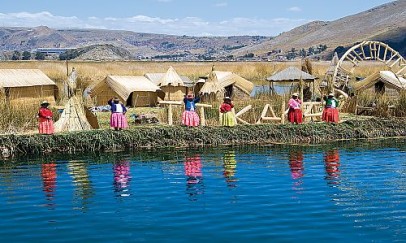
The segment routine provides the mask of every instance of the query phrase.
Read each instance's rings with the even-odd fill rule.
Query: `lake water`
[[[406,241],[406,140],[393,140],[335,144],[311,147],[291,146],[278,146],[223,148],[192,150],[175,150],[78,156],[59,156],[11,161],[4,161],[0,167],[0,227],[0,238],[2,242],[186,242],[245,242],[249,240],[272,242],[339,242],[346,241],[371,242]]]

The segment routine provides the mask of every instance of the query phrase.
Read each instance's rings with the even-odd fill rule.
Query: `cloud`
[[[227,7],[228,5],[228,3],[226,2],[220,2],[222,3],[217,3],[213,5],[216,7]]]
[[[164,18],[139,15],[124,18],[111,16],[103,18],[96,17],[80,18],[73,16],[67,17],[54,15],[48,12],[31,13],[25,12],[19,13],[0,13],[0,22],[2,26],[15,27],[26,27],[47,26],[51,28],[63,29],[84,28],[125,30],[137,32],[166,34],[196,36],[221,36],[244,35],[251,35],[274,36],[311,21],[304,19],[274,18],[272,19],[256,18],[235,18],[225,19],[218,21],[209,21],[198,17],[172,18]]]
[[[303,10],[299,7],[295,6],[288,8],[288,11],[295,12],[300,12]]]

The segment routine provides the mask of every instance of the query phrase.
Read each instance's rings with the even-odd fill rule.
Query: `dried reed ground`
[[[214,64],[216,70],[223,71],[231,71],[257,84],[267,84],[265,78],[289,66],[295,66],[300,67],[300,62],[279,63],[271,62],[186,62],[104,62],[74,62],[50,61],[7,61],[5,62],[0,62],[0,68],[31,68],[40,69],[53,80],[56,82],[60,90],[62,90],[62,84],[71,68],[74,66],[78,73],[78,87],[82,89],[86,88],[90,83],[104,79],[108,75],[142,75],[148,72],[165,72],[169,66],[173,66],[179,74],[188,76],[191,80],[196,80],[200,77],[208,74]],[[0,113],[4,114],[0,120],[0,133],[16,133],[35,132],[37,124],[36,115],[38,107],[30,107],[22,106],[17,109],[9,109],[5,103],[0,104]],[[251,123],[255,123],[258,119],[265,104],[270,103],[279,117],[281,110],[281,104],[282,100],[280,96],[270,96],[266,94],[249,101],[235,101],[237,111],[248,105],[253,105],[253,109],[246,113],[242,118]],[[129,110],[129,114],[139,114],[151,112],[151,111],[156,113],[161,122],[166,122],[166,114],[164,109],[157,109],[134,108]],[[368,63],[357,70],[356,76],[366,76],[382,68],[382,65],[375,63]],[[218,113],[217,108],[220,103],[214,103],[212,109],[206,109],[206,116],[208,125],[217,125]],[[329,65],[329,62],[313,62],[313,73],[321,80]],[[108,128],[108,113],[99,113],[99,120],[102,128]],[[174,117],[175,124],[179,124],[182,107],[175,108]],[[285,97],[285,102],[290,97]]]

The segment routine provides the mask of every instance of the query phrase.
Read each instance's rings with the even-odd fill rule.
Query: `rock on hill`
[[[80,55],[75,58],[75,59],[82,60],[128,60],[132,59],[132,57],[131,53],[127,50],[123,48],[112,46],[114,45],[109,45],[105,44],[107,45],[93,45],[88,47],[80,48],[76,51],[79,51]]]
[[[382,5],[360,13],[342,18],[334,21],[328,22],[315,21],[298,27],[287,32],[283,33],[269,41],[265,41],[257,45],[243,48],[233,52],[234,55],[250,52],[261,54],[269,52],[270,50],[279,49],[286,51],[291,50],[292,47],[298,50],[303,48],[306,49],[313,46],[322,45],[327,45],[330,51],[339,46],[349,46],[365,40],[380,40],[392,43],[396,47],[404,47],[401,43],[405,43],[406,38],[406,34],[405,30],[406,26],[406,0],[399,0]]]

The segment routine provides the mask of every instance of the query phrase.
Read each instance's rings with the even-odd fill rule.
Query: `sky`
[[[117,0],[113,1],[99,0],[71,0],[67,1],[57,0],[0,0],[0,27],[28,27],[45,26],[58,29],[67,29],[88,28],[126,30],[137,32],[180,35],[197,36],[222,36],[245,35],[275,36],[298,26],[315,20],[330,21],[361,12],[391,1],[391,0],[274,0]]]

